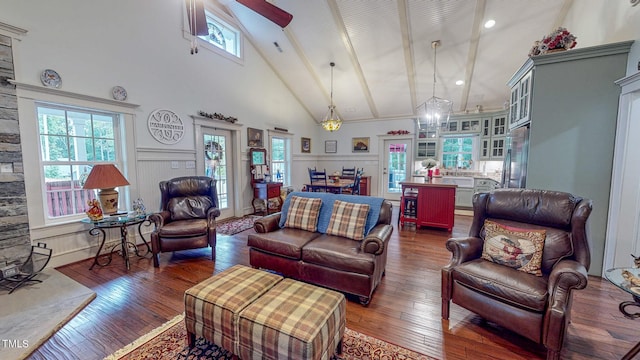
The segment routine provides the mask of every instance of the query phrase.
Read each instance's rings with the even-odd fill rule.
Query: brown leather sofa
[[[545,346],[547,350],[547,359],[559,359],[570,315],[572,300],[572,290],[585,288],[587,284],[587,271],[590,265],[590,253],[587,238],[586,222],[592,210],[592,201],[561,192],[525,189],[499,189],[488,193],[475,193],[473,199],[474,218],[470,230],[469,237],[448,239],[446,247],[453,254],[450,263],[442,269],[442,319],[449,319],[451,301],[491,321]],[[506,226],[536,230],[543,229],[547,232],[544,244],[540,277],[489,261],[481,258],[485,236],[485,218]]]
[[[251,266],[275,271],[285,276],[357,296],[362,305],[368,304],[376,287],[384,274],[387,257],[387,245],[393,230],[391,223],[392,209],[391,203],[382,199],[378,221],[363,240],[359,241],[337,236],[280,226],[281,217],[287,204],[286,200],[282,212],[272,214],[255,221],[254,228],[257,233],[248,235],[248,245],[250,249],[250,262]],[[289,195],[312,194],[308,196],[328,198],[368,198],[351,195],[341,195],[325,193],[293,193]]]
[[[160,212],[152,214],[149,218],[155,225],[155,229],[151,234],[151,239],[154,267],[159,267],[158,253],[200,248],[211,246],[211,258],[215,261],[216,233],[216,219],[220,214],[218,207],[218,200],[216,188],[216,180],[205,176],[191,176],[176,178],[158,183],[161,195]]]

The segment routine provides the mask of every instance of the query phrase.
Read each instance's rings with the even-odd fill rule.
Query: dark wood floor
[[[504,329],[486,322],[468,311],[453,304],[450,320],[441,321],[440,269],[450,258],[443,244],[449,236],[466,236],[470,222],[470,216],[456,216],[456,225],[452,234],[437,230],[408,228],[402,231],[395,230],[390,242],[386,274],[367,308],[353,301],[347,303],[347,327],[352,329],[440,359],[541,359],[546,355],[543,348]],[[161,255],[161,266],[157,269],[153,267],[151,259],[132,259],[132,269],[126,272],[121,258],[116,259],[107,267],[89,270],[90,260],[65,266],[57,269],[95,291],[98,297],[32,355],[32,359],[101,359],[169,320],[183,311],[183,293],[189,287],[235,264],[248,264],[247,235],[252,229],[233,236],[218,236],[217,259],[213,263],[207,256],[211,252],[206,249]],[[640,339],[638,329],[640,322],[625,318],[618,312],[618,304],[631,298],[600,277],[590,277],[587,289],[574,293],[572,323],[569,327],[562,356],[566,359],[618,359]]]

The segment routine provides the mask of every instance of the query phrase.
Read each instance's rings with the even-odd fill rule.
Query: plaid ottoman
[[[238,316],[241,311],[283,279],[281,276],[240,265],[236,265],[192,287],[185,292],[185,323],[188,335],[188,341],[191,348],[195,345],[195,337],[203,337],[211,342],[237,354],[238,324]]]
[[[333,354],[342,352],[342,342],[345,326],[345,299],[343,294],[290,279],[285,279],[275,285],[241,312],[239,318],[239,342],[237,355],[242,359],[330,359]]]

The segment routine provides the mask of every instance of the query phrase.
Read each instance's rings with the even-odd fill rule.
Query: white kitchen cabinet
[[[456,187],[456,194],[455,205],[456,207],[471,208],[472,206],[472,200],[474,192],[473,188],[460,187]]]

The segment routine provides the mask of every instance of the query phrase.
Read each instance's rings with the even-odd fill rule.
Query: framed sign
[[[336,153],[337,151],[337,140],[326,140],[325,143],[325,153]]]
[[[356,153],[357,152],[369,152],[369,142],[370,138],[368,137],[358,137],[356,138],[352,138],[352,152]]]
[[[311,151],[311,139],[309,138],[302,137],[301,140],[301,152],[304,153],[310,153]]]
[[[263,147],[263,130],[252,128],[247,128],[248,144],[249,147]]]

